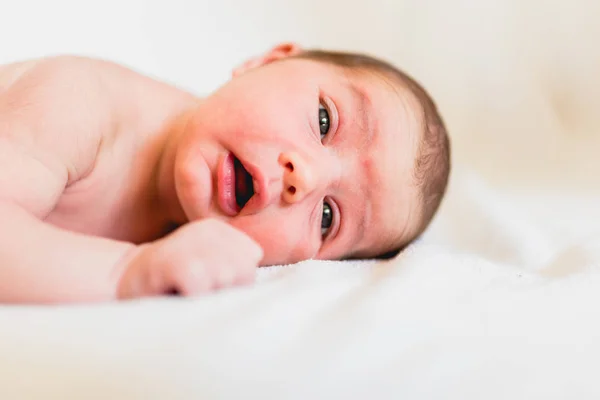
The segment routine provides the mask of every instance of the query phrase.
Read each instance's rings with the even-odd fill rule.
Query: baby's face
[[[355,72],[311,60],[289,59],[252,69],[233,79],[201,103],[188,124],[177,149],[174,177],[179,201],[189,220],[210,217],[219,218],[244,231],[257,241],[264,249],[263,265],[291,263],[310,258],[327,259],[370,256],[383,252],[412,235],[417,228],[420,209],[413,171],[420,129],[416,104],[412,97],[378,74]]]

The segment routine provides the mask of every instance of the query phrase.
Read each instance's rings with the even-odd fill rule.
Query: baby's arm
[[[114,297],[117,275],[116,267],[123,256],[135,247],[131,244],[83,236],[58,229],[40,221],[53,207],[67,185],[92,166],[100,138],[102,126],[84,130],[79,129],[84,123],[92,126],[88,103],[90,94],[99,92],[98,83],[90,79],[91,72],[83,59],[57,58],[8,66],[1,69],[4,86],[0,98],[0,301],[35,302],[108,299]],[[100,115],[107,112],[102,99],[93,99]],[[87,132],[83,138],[80,132]]]
[[[122,270],[126,264],[126,255],[137,248],[132,244],[82,235],[62,230],[44,223],[18,205],[5,200],[0,203],[0,219],[2,223],[0,227],[0,302],[32,302],[37,303],[83,301],[104,301],[116,298],[117,285],[122,274]]]
[[[206,221],[190,224],[161,240],[141,246],[69,232],[47,224],[42,220],[54,207],[66,187],[81,178],[93,168],[99,145],[115,122],[111,108],[113,103],[102,86],[104,81],[121,78],[108,74],[99,79],[95,69],[101,67],[92,60],[62,57],[21,66],[18,76],[0,91],[0,302],[37,302],[98,301],[152,295],[174,291],[185,294],[193,294],[249,280],[261,256],[260,249],[246,236],[230,227],[215,221]],[[240,247],[239,255],[232,257],[226,243],[209,242],[211,236],[231,239],[228,245]],[[215,229],[222,229],[221,235],[213,235]],[[7,69],[0,70],[0,80]],[[119,86],[128,84],[124,80]]]
[[[169,294],[195,295],[234,285],[249,284],[253,279],[255,270],[262,257],[262,249],[245,234],[224,223],[209,219],[188,224],[163,239],[142,246],[69,232],[44,223],[19,206],[3,200],[0,204],[0,273],[0,303],[12,302],[21,303],[90,302]]]

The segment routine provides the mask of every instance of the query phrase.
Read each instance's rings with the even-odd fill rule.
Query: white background
[[[596,38],[600,37],[600,3],[590,0],[371,0],[367,1],[311,0],[274,1],[260,0],[79,1],[73,0],[0,0],[0,62],[60,53],[73,53],[108,58],[200,94],[208,93],[227,80],[233,66],[281,41],[295,41],[307,47],[363,51],[389,59],[424,83],[437,100],[448,123],[453,139],[455,164],[466,164],[498,183],[538,188],[556,185],[556,178],[566,186],[590,187],[586,172],[597,147],[597,109],[600,103],[600,84],[596,76],[600,70],[600,50]]]

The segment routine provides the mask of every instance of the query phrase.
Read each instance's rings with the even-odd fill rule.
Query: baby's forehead
[[[362,105],[369,108],[369,113],[377,122],[380,129],[377,133],[381,135],[408,139],[404,144],[409,146],[413,151],[411,152],[414,160],[423,136],[424,118],[424,109],[418,98],[406,83],[397,77],[381,71],[368,70],[349,79],[348,81],[358,95],[363,97]],[[395,151],[394,147],[383,146],[382,150]]]

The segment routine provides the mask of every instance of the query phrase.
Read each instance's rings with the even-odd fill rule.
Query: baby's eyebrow
[[[344,236],[348,237],[351,244],[349,247],[354,248],[362,242],[366,234],[366,230],[370,219],[371,209],[371,199],[369,195],[364,195],[361,197],[365,198],[369,197],[363,207],[354,207],[354,212],[346,207],[343,226],[341,231]],[[349,217],[350,214],[355,214],[351,217]]]
[[[344,190],[345,196],[340,201],[343,214],[344,226],[343,230],[352,238],[354,245],[361,243],[366,233],[366,230],[370,223],[373,204],[373,189],[377,191],[377,183],[373,181],[376,179],[373,168],[367,166],[364,171],[354,175],[345,177]],[[371,186],[372,182],[376,187]],[[366,165],[373,165],[369,163]]]
[[[374,122],[371,111],[372,105],[368,97],[365,92],[352,83],[348,86],[353,94],[353,98],[357,100],[355,103],[356,111],[358,118],[358,123],[361,131],[367,134],[362,138],[365,140],[364,145],[368,146],[372,142],[374,133]]]
[[[366,219],[365,212],[361,213],[360,212],[360,216],[358,220],[356,228],[358,233],[357,237],[356,238],[356,243],[360,243],[363,239],[365,234],[366,226]]]

